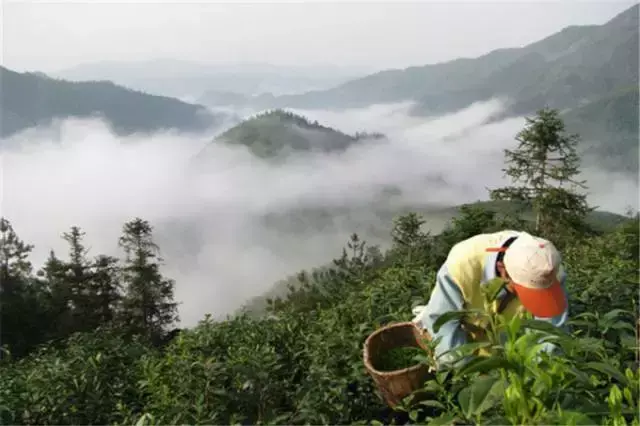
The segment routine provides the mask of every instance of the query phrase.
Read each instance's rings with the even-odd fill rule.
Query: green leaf
[[[632,334],[636,333],[635,332],[635,328],[630,324],[625,322],[619,322],[610,326],[611,329],[620,330],[624,330],[628,331]]]
[[[459,320],[469,315],[470,311],[462,310],[464,311],[450,311],[442,315],[434,322],[433,327],[434,333],[437,333],[443,325],[451,321]]]
[[[569,337],[570,335],[562,329],[542,320],[530,319],[526,319],[522,321],[522,327],[524,328],[531,329],[544,332],[553,335],[561,337]]]
[[[500,278],[495,278],[483,284],[482,290],[487,300],[491,302],[495,300],[497,295],[502,289],[505,285],[505,281]]]
[[[420,403],[418,404],[421,405],[428,407],[432,407],[444,410],[446,408],[445,407],[441,402],[434,400],[426,400],[418,402]]]
[[[457,376],[466,376],[475,373],[487,373],[494,370],[500,369],[513,370],[514,366],[506,359],[497,357],[484,358],[481,357],[474,359],[458,370]]]
[[[464,389],[459,393],[458,398],[461,408],[467,418],[480,415],[493,407],[502,399],[506,385],[506,383],[499,377],[486,376],[475,379],[472,385]]]
[[[462,358],[466,356],[471,355],[479,349],[486,348],[492,346],[492,342],[473,342],[471,343],[467,343],[450,350],[443,353],[438,357],[441,357],[446,355],[455,354],[457,359]]]
[[[571,426],[591,426],[597,424],[599,424],[586,415],[580,412],[574,411],[562,411],[558,416],[557,421],[558,419],[559,424]]]
[[[145,426],[149,424],[153,421],[153,417],[151,414],[147,413],[145,413],[139,418],[135,425],[136,426]]]
[[[627,386],[628,381],[625,375],[609,364],[604,363],[600,362],[588,362],[584,364],[583,369],[588,369],[595,370],[603,374],[608,377],[612,377],[622,384]]]
[[[465,416],[465,417],[470,418],[471,416],[471,408],[472,404],[471,400],[472,396],[471,386],[468,386],[460,391],[457,398],[460,408]]]
[[[617,319],[621,316],[632,316],[632,313],[626,310],[620,309],[613,309],[605,314],[602,318],[609,321],[612,320]]]
[[[449,414],[443,414],[442,416],[432,419],[428,424],[428,426],[446,426],[451,425],[456,419],[457,421],[457,416]]]
[[[576,378],[580,383],[589,387],[590,381],[589,375],[581,371],[574,367],[568,367],[568,371],[570,371]]]

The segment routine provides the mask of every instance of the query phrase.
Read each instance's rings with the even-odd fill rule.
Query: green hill
[[[321,125],[317,121],[311,122],[304,117],[279,109],[259,114],[246,120],[216,137],[213,143],[227,143],[233,145],[245,145],[256,155],[263,158],[270,158],[285,155],[291,152],[336,152],[343,151],[355,143],[367,139],[378,139],[385,136],[377,134],[358,133],[354,135],[349,135],[332,128]]]
[[[7,137],[26,128],[49,123],[53,120],[71,117],[102,117],[116,133],[123,135],[138,132],[149,132],[168,129],[176,129],[182,131],[203,131],[215,123],[215,117],[202,106],[189,104],[172,98],[147,94],[127,89],[107,81],[73,82],[50,78],[40,73],[18,73],[0,66],[0,119],[2,123],[0,130],[0,137]]]

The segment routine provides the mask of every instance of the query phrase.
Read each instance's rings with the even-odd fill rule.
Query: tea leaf
[[[501,378],[497,377],[486,376],[475,379],[471,386],[464,389],[459,393],[458,398],[461,408],[467,418],[479,415],[495,406],[503,397],[506,384]]]
[[[474,373],[487,373],[491,371],[499,369],[510,370],[514,369],[514,365],[507,360],[503,358],[496,357],[486,358],[479,357],[474,359],[464,366],[460,368],[457,374],[459,376],[467,376]]]
[[[461,320],[471,314],[484,314],[484,312],[475,310],[463,310],[461,311],[451,311],[446,313],[442,315],[434,322],[433,327],[434,332],[437,333],[443,325],[451,321]]]
[[[557,418],[558,422],[563,425],[580,426],[591,426],[597,424],[595,421],[588,416],[582,413],[575,411],[562,411]]]
[[[612,366],[608,364],[600,362],[586,362],[583,367],[585,369],[589,369],[597,371],[603,373],[606,377],[614,378],[623,385],[627,385],[628,381],[625,375],[621,372],[616,369]]]
[[[432,419],[428,424],[428,426],[448,426],[454,423],[454,422],[457,418],[458,417],[454,415],[444,414],[439,417]]]

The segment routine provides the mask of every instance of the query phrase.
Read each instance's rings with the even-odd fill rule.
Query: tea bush
[[[2,424],[271,424],[343,424],[418,420],[430,424],[638,424],[638,373],[635,331],[638,258],[631,255],[637,248],[637,217],[609,233],[588,239],[583,245],[565,249],[572,303],[570,335],[524,319],[500,326],[507,339],[493,342],[491,357],[474,359],[463,368],[442,371],[424,385],[433,398],[405,407],[407,418],[391,413],[380,398],[361,361],[365,337],[384,324],[412,319],[411,306],[425,302],[430,293],[438,264],[414,255],[442,243],[437,236],[422,235],[407,246],[396,245],[380,258],[368,258],[364,249],[336,259],[334,267],[319,275],[302,277],[303,283],[285,299],[272,301],[265,316],[238,315],[219,322],[206,318],[196,327],[182,331],[164,347],[124,334],[115,327],[77,333],[60,342],[47,344],[18,361],[6,357],[0,365],[0,404]],[[562,354],[535,357],[535,333],[523,333],[526,328],[541,330],[561,348]],[[470,347],[462,347],[460,356],[472,356]]]

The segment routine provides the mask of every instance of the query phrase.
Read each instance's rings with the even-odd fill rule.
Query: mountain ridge
[[[571,26],[531,44],[517,48],[500,48],[479,56],[399,69],[383,70],[323,91],[311,91],[304,94],[274,97],[268,105],[259,105],[264,107],[335,108],[355,108],[377,103],[395,102],[406,100],[415,100],[423,104],[413,112],[420,115],[451,112],[461,106],[493,96],[499,92],[475,82],[489,77],[496,72],[495,83],[518,86],[522,79],[517,73],[524,71],[526,75],[532,75],[527,66],[536,65],[536,71],[548,71],[547,67],[541,67],[540,59],[548,60],[571,47],[578,49],[577,42],[587,45],[590,38],[593,43],[602,44],[608,40],[615,45],[611,48],[616,52],[616,43],[626,43],[630,57],[623,57],[627,64],[636,64],[630,68],[631,78],[637,80],[637,49],[633,52],[633,47],[638,45],[638,3],[601,25]],[[514,113],[530,113],[540,106],[531,101],[514,107]],[[433,107],[446,96],[457,95],[459,100],[437,108]],[[511,79],[499,72],[505,68]],[[436,95],[429,101],[423,97]],[[617,40],[624,37],[627,31],[627,40]],[[460,96],[466,90],[468,96]],[[255,102],[260,103],[259,97]]]
[[[99,116],[105,120],[117,135],[126,135],[134,133],[174,129],[184,132],[199,132],[207,130],[217,122],[217,116],[201,105],[191,104],[169,97],[149,94],[121,86],[109,81],[72,82],[52,77],[43,73],[31,72],[19,73],[0,66],[0,79],[2,86],[0,93],[0,119],[2,123],[0,137],[5,138],[31,127],[50,124],[54,119],[71,117],[84,118]]]

